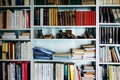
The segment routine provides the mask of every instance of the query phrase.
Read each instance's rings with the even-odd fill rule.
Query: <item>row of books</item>
[[[92,65],[81,65],[85,67],[86,68],[82,71],[81,69],[83,69],[77,65],[76,65],[72,63],[61,63],[57,62],[59,63],[35,63],[34,66],[34,80],[40,80],[38,79],[45,80],[70,80],[68,79],[73,80],[94,80],[95,78],[95,73],[94,66]]]
[[[27,60],[28,59],[29,61],[30,57],[30,42],[24,42],[26,41],[22,42],[18,41],[19,42],[11,42],[13,41],[7,42],[2,42],[1,40],[0,51],[1,55],[0,53],[0,59],[4,59],[2,60],[9,59],[14,59],[12,60],[17,59],[26,59]]]
[[[71,0],[41,0],[43,1],[38,0],[34,0],[34,4],[37,5],[94,5],[96,2],[96,0],[75,0],[77,1]]]
[[[120,28],[117,26],[111,26],[109,27],[105,26],[101,26],[99,30],[99,40],[100,38],[99,42],[102,44],[120,44],[120,37],[119,39],[120,33]]]
[[[3,80],[30,80],[30,64],[31,63],[27,62],[23,61],[25,62],[0,62],[0,79]]]
[[[1,34],[0,38],[5,39],[30,39],[30,32],[29,31],[25,31],[25,32],[18,33],[14,32],[8,32],[0,33]]]
[[[12,6],[25,5],[23,6],[28,5],[30,4],[30,0],[0,0],[0,6]]]
[[[105,7],[100,7],[99,10],[99,22],[102,23],[120,23],[120,9],[119,8]]]
[[[119,5],[120,4],[120,0],[100,0],[100,4],[103,5]]]
[[[91,25],[95,26],[96,22],[96,12],[93,10],[83,10],[79,9],[73,10],[75,9],[71,10],[60,10],[56,8],[45,9],[44,7],[44,9],[42,8],[38,9],[34,9],[34,25],[38,25],[39,27],[39,25],[44,26],[42,25],[56,26],[60,25],[60,26],[64,25],[62,26],[72,26],[74,25],[79,26],[86,25],[90,26]]]
[[[100,76],[99,74],[100,80],[120,80],[120,75],[119,77],[120,71],[120,66],[114,65],[101,65],[99,69],[100,69]]]
[[[13,11],[8,9],[7,10],[1,11],[0,14],[0,29],[17,29],[26,28],[30,28],[30,11],[26,9],[18,10],[13,10]]]
[[[120,62],[120,47],[114,47],[106,46],[103,46],[99,47],[99,58],[100,62]]]

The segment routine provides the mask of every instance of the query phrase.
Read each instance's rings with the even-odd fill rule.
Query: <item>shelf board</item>
[[[0,59],[0,61],[29,61],[31,60],[25,59]]]
[[[104,5],[99,5],[99,7],[120,7],[120,5],[118,4],[114,4],[110,5],[112,4],[108,5],[110,4],[106,4]]]
[[[8,31],[20,30],[25,30],[23,31],[28,30],[30,30],[30,28],[24,28],[20,29],[0,29],[0,31],[7,31],[10,30]]]
[[[109,66],[109,64],[114,65],[120,65],[120,62],[101,62],[99,63],[100,65],[104,64],[108,64]]]
[[[0,8],[30,8],[32,6],[28,5],[23,5],[19,6],[0,6]]]
[[[96,7],[96,5],[34,5],[34,7],[39,7],[37,8],[42,7],[49,7],[47,8],[52,7],[50,8],[54,7],[52,8],[56,7],[60,8],[58,7],[68,8],[72,8],[77,7],[75,8],[79,7],[77,8],[81,7],[85,8],[84,7],[86,8],[87,6],[88,8],[92,7]]]
[[[120,27],[120,23],[99,23],[99,26],[110,26],[108,27],[112,26],[116,26],[119,25]]]
[[[45,60],[35,59],[32,61],[37,62],[70,62],[68,63],[73,62],[71,63],[76,62],[96,62],[96,60]]]
[[[0,39],[2,41],[30,41],[32,39]]]
[[[99,46],[120,46],[120,44],[99,44]]]
[[[96,41],[96,39],[32,39],[35,40],[45,40],[43,41],[47,40],[45,41],[52,40],[73,40],[78,41],[76,40],[81,40],[86,41],[84,40],[88,41],[86,40],[91,41]]]
[[[32,26],[35,28],[96,28],[96,26]]]

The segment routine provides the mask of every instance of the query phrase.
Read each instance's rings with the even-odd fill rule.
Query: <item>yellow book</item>
[[[11,11],[10,10],[6,10],[7,17],[6,18],[6,29],[9,29],[10,27],[10,17]]]
[[[75,76],[74,67],[75,67],[72,63],[70,66],[70,80],[75,80]]]
[[[109,80],[114,80],[113,77],[113,66],[109,66]]]
[[[5,53],[6,49],[6,44],[4,43],[2,43],[2,59],[6,59],[6,51]]]

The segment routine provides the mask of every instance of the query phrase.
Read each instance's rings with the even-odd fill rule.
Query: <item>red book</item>
[[[78,80],[81,80],[81,77],[80,70],[76,64],[76,67],[78,75]]]
[[[91,25],[96,25],[96,12],[95,11],[91,11],[92,18],[91,22],[92,20]]]
[[[82,11],[82,25],[85,25],[86,18],[85,13],[85,11]]]
[[[75,21],[76,26],[79,26],[83,23],[81,23],[82,19],[81,21],[81,16],[82,12],[78,10],[77,9],[75,13],[76,17],[76,21],[75,19],[76,23]]]
[[[26,14],[26,28],[30,28],[30,11],[27,11]]]
[[[10,42],[10,46],[9,44],[10,48],[10,59],[13,59],[13,42]]]
[[[90,11],[89,14],[90,19],[89,24],[90,25],[92,25],[92,11]]]
[[[93,17],[94,21],[93,19],[93,25],[96,25],[96,13],[97,12],[93,11],[93,15],[94,19]]]
[[[88,27],[90,20],[89,12],[91,11],[86,11],[85,14],[85,25],[87,25]]]
[[[22,80],[28,80],[28,63],[26,62],[22,62]]]
[[[6,29],[6,24],[7,12],[5,10],[3,13],[3,28]]]

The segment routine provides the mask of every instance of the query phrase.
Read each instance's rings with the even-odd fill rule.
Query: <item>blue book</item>
[[[16,0],[16,5],[23,5],[23,0]]]
[[[47,54],[51,54],[56,53],[54,51],[41,47],[34,47],[33,50],[34,51],[42,52]]]
[[[64,80],[68,80],[68,64],[64,64]]]

